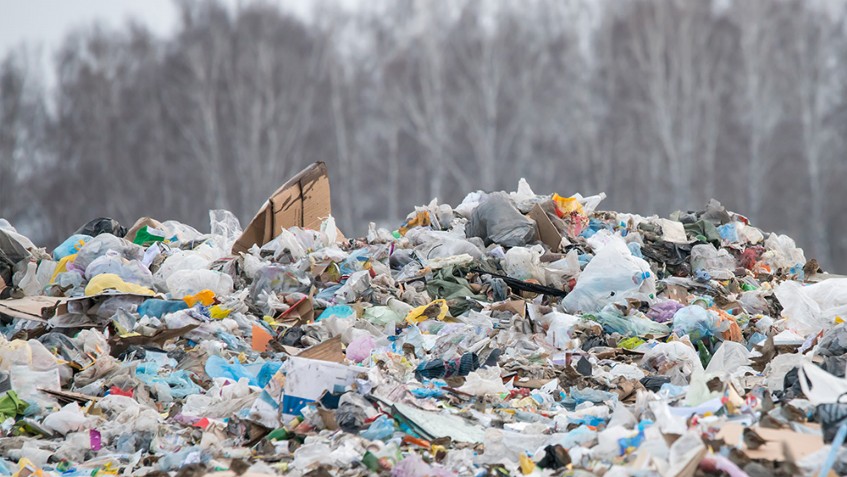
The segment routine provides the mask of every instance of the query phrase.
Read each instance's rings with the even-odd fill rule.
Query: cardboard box
[[[255,244],[261,246],[272,240],[285,228],[296,226],[318,230],[322,221],[331,215],[330,187],[326,164],[322,162],[317,162],[304,169],[284,184],[275,192],[269,198],[233,245],[232,253],[245,252]]]

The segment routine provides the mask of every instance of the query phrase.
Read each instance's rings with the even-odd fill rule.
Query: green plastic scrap
[[[618,345],[619,348],[630,350],[634,350],[646,342],[638,337],[630,337],[619,342]]]
[[[4,420],[9,418],[13,418],[18,415],[22,415],[29,405],[28,403],[20,398],[15,391],[11,390],[5,393],[0,399],[0,420]]]

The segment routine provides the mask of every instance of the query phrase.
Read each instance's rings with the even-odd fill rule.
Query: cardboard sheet
[[[773,429],[756,427],[755,431],[768,442],[758,449],[754,450],[745,449],[744,452],[752,459],[762,459],[772,461],[790,461],[794,462],[818,451],[824,446],[822,436],[795,432],[788,429]],[[723,439],[728,445],[733,446],[737,445],[741,439],[744,426],[734,423],[725,423],[716,437]]]
[[[266,351],[269,343],[273,338],[273,337],[265,328],[258,324],[254,323],[252,326],[252,331],[251,346],[254,351],[261,352]]]
[[[316,162],[294,176],[271,195],[233,245],[232,253],[246,252],[253,244],[261,246],[275,238],[285,228],[296,226],[318,230],[322,221],[331,214],[330,193],[330,185],[325,162]]]
[[[0,301],[0,314],[7,315],[19,319],[44,322],[55,314],[57,306],[65,303],[68,299],[61,297],[37,296],[24,297],[26,298],[4,300]]]
[[[551,251],[555,252],[559,251],[562,240],[562,236],[541,206],[537,204],[535,204],[527,216],[536,222],[538,232],[541,241],[550,247]]]
[[[350,385],[360,373],[367,373],[370,368],[348,366],[331,362],[292,356],[287,364],[287,373],[285,378],[284,393],[282,400],[282,411],[285,423],[296,416],[305,405],[318,399],[324,391],[337,392],[342,392]]]

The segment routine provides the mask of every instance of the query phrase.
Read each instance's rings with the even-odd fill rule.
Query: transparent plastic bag
[[[736,262],[733,256],[725,248],[717,249],[711,244],[699,244],[692,247],[690,261],[692,270],[704,270],[713,278],[720,280],[727,280],[734,277],[734,270],[736,267]]]
[[[228,252],[232,248],[232,244],[236,241],[241,234],[242,230],[240,223],[236,216],[227,210],[219,209],[209,210],[210,226],[211,234],[218,247]]]
[[[673,329],[676,334],[680,336],[688,336],[692,342],[695,342],[715,336],[718,336],[728,328],[728,323],[721,323],[720,318],[716,314],[697,305],[691,305],[680,309],[674,314],[673,325]]]
[[[96,259],[105,255],[110,251],[127,260],[142,260],[144,253],[143,248],[126,240],[107,233],[96,236],[85,244],[80,250],[74,260],[74,267],[80,270],[84,270]]]
[[[224,296],[231,294],[233,291],[233,280],[231,276],[220,272],[209,270],[202,269],[198,270],[180,270],[173,273],[166,281],[167,287],[171,295],[176,298],[194,295],[204,290],[211,290],[215,295]]]
[[[110,251],[91,262],[85,270],[85,275],[89,280],[97,275],[109,273],[115,274],[128,283],[134,283],[148,288],[152,288],[154,283],[153,276],[149,269],[138,260],[127,260],[123,258],[116,251]]]
[[[693,348],[679,341],[673,341],[666,343],[658,343],[643,356],[640,366],[649,372],[669,376],[672,384],[682,386],[687,385],[693,372],[697,371],[702,372],[703,368],[698,355]]]
[[[521,280],[538,280],[542,285],[546,285],[545,272],[541,265],[540,258],[544,254],[544,249],[539,245],[535,245],[531,247],[513,247],[506,252],[503,267],[508,276]]]

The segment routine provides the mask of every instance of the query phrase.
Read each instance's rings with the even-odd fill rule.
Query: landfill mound
[[[702,212],[679,212],[664,218],[598,210],[604,196],[537,195],[522,179],[516,192],[472,192],[456,207],[434,202],[415,209],[394,232],[371,225],[365,238],[346,239],[331,217],[327,168],[318,162],[275,191],[244,231],[230,212],[211,210],[210,234],[177,222],[143,218],[128,228],[107,217],[90,221],[49,254],[0,220],[0,474],[20,476],[186,475],[380,475],[403,476],[494,475],[733,475],[845,475],[847,454],[841,451],[847,429],[847,332],[842,317],[847,309],[847,279],[825,274],[789,237],[761,231],[712,200]]]

